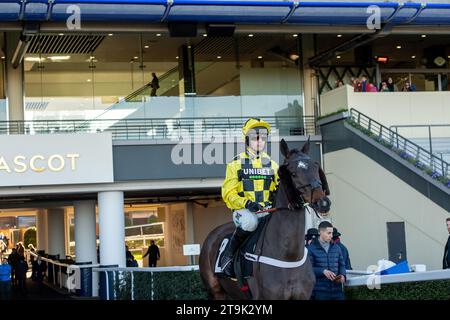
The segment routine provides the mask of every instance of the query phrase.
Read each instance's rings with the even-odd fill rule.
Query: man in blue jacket
[[[2,264],[0,264],[0,301],[3,300],[10,300],[11,296],[11,267],[8,263],[7,259],[5,257],[2,262]]]
[[[324,221],[319,224],[319,238],[313,240],[313,241],[308,247],[308,256],[312,265],[316,279],[316,283],[312,295],[311,299],[318,300],[344,300],[343,284],[346,282],[346,273],[345,264],[342,252],[339,246],[331,241],[333,234],[333,227],[331,223],[327,221]]]

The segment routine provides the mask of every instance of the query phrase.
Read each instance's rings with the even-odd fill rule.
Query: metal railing
[[[433,271],[417,272],[413,272],[397,274],[379,275],[375,273],[368,273],[365,275],[354,277],[348,278],[344,286],[354,287],[355,286],[367,286],[372,288],[376,285],[388,284],[397,283],[416,282],[425,281],[446,280],[450,279],[450,270],[431,270]]]
[[[134,119],[114,119],[70,120],[0,121],[0,134],[27,134],[82,133],[112,132],[113,140],[183,139],[187,135],[204,139],[222,137],[241,136],[241,127],[248,117],[207,117],[203,118],[156,118]],[[319,133],[314,116],[295,117],[283,116],[281,117],[263,117],[274,129],[278,129],[280,135],[315,135]]]
[[[362,131],[376,140],[383,145],[395,151],[403,158],[422,170],[432,170],[431,174],[435,173],[445,178],[450,178],[449,163],[440,158],[429,151],[378,122],[362,113],[352,108],[350,111],[350,124],[356,124]]]
[[[433,124],[429,125],[423,124],[419,124],[421,125],[395,125],[388,127],[392,130],[393,130],[398,134],[399,130],[404,129],[412,129],[416,128],[419,129],[421,128],[426,129],[427,133],[428,144],[430,153],[439,154],[441,155],[441,159],[443,154],[450,154],[450,150],[441,150],[441,152],[437,152],[435,148],[433,151],[433,139],[437,139],[438,137],[433,138],[432,129],[433,128],[442,128],[447,129],[446,132],[447,130],[450,134],[450,124]],[[450,135],[449,133],[448,140],[448,145],[450,148]]]

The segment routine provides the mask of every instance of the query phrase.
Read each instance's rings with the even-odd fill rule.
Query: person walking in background
[[[345,264],[346,271],[347,270],[352,270],[349,254],[347,247],[342,243],[340,238],[341,234],[337,229],[338,228],[333,228],[333,236],[332,241],[339,246],[342,252]]]
[[[313,240],[308,247],[308,257],[310,260],[316,279],[316,283],[311,298],[313,300],[344,300],[344,296],[343,285],[346,279],[346,272],[344,260],[342,252],[338,245],[332,242],[333,228],[332,224],[328,221],[324,221],[319,224],[319,238]]]
[[[450,217],[446,219],[446,224],[449,235],[445,248],[444,252],[443,263],[443,269],[450,269]]]
[[[160,88],[159,84],[159,80],[154,72],[153,74],[152,72],[152,80],[150,84],[151,88],[152,88],[151,92],[151,96],[156,96],[156,93],[159,88]]]
[[[2,263],[0,266],[0,301],[9,300],[11,299],[11,267],[8,262],[6,258],[4,258],[3,260],[2,258]]]
[[[159,247],[156,245],[154,240],[151,240],[151,245],[149,246],[147,251],[143,257],[144,259],[147,255],[149,256],[148,261],[149,261],[148,266],[151,267],[156,267],[157,265],[157,260],[161,259],[160,258],[160,254]]]
[[[41,256],[37,256],[32,265],[32,280],[37,282],[38,286],[39,292],[42,292],[43,288],[43,282],[47,268],[46,262],[41,260]]]

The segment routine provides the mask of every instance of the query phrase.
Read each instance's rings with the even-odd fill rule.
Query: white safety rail
[[[95,268],[100,266],[99,264],[83,265],[66,264],[61,262],[40,256],[42,261],[47,262],[47,271],[51,266],[53,273],[53,285],[56,286],[57,284],[56,279],[58,278],[59,285],[60,289],[67,289],[68,293],[74,292],[76,288],[79,289],[79,285],[80,269],[85,268]],[[37,258],[39,255],[30,251],[29,254]],[[65,273],[63,272],[61,267],[67,268]],[[55,266],[59,266],[57,271],[57,275],[55,274],[56,270]]]
[[[357,276],[351,277],[349,276],[345,284],[347,286],[372,286],[375,284],[379,285],[396,283],[415,282],[425,281],[444,280],[450,280],[450,269],[448,270],[437,270],[422,272],[413,272],[397,274],[385,275],[378,275],[375,273],[366,273],[362,276]],[[357,272],[363,272],[362,270]],[[349,270],[349,271],[351,275],[351,271]]]
[[[134,293],[134,273],[151,273],[151,299],[152,301],[154,296],[153,285],[153,274],[156,272],[175,272],[196,271],[200,270],[198,265],[190,265],[188,266],[182,266],[160,267],[151,267],[144,268],[132,267],[123,268],[117,267],[113,267],[101,268],[95,267],[91,270],[94,272],[105,272],[106,280],[106,288],[105,288],[107,300],[110,300],[109,293],[109,272],[113,272],[114,279],[116,272],[131,272],[131,300],[135,300]]]

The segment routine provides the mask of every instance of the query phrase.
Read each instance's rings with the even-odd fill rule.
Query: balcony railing
[[[165,139],[178,140],[187,136],[204,139],[233,137],[242,135],[241,129],[248,117],[208,117],[199,118],[121,119],[70,120],[0,121],[0,134],[26,134],[30,135],[41,134],[70,133],[88,133],[111,132],[114,140],[150,140]],[[282,136],[315,135],[319,134],[314,116],[295,117],[281,116],[279,117],[261,117],[271,125],[275,132]]]

